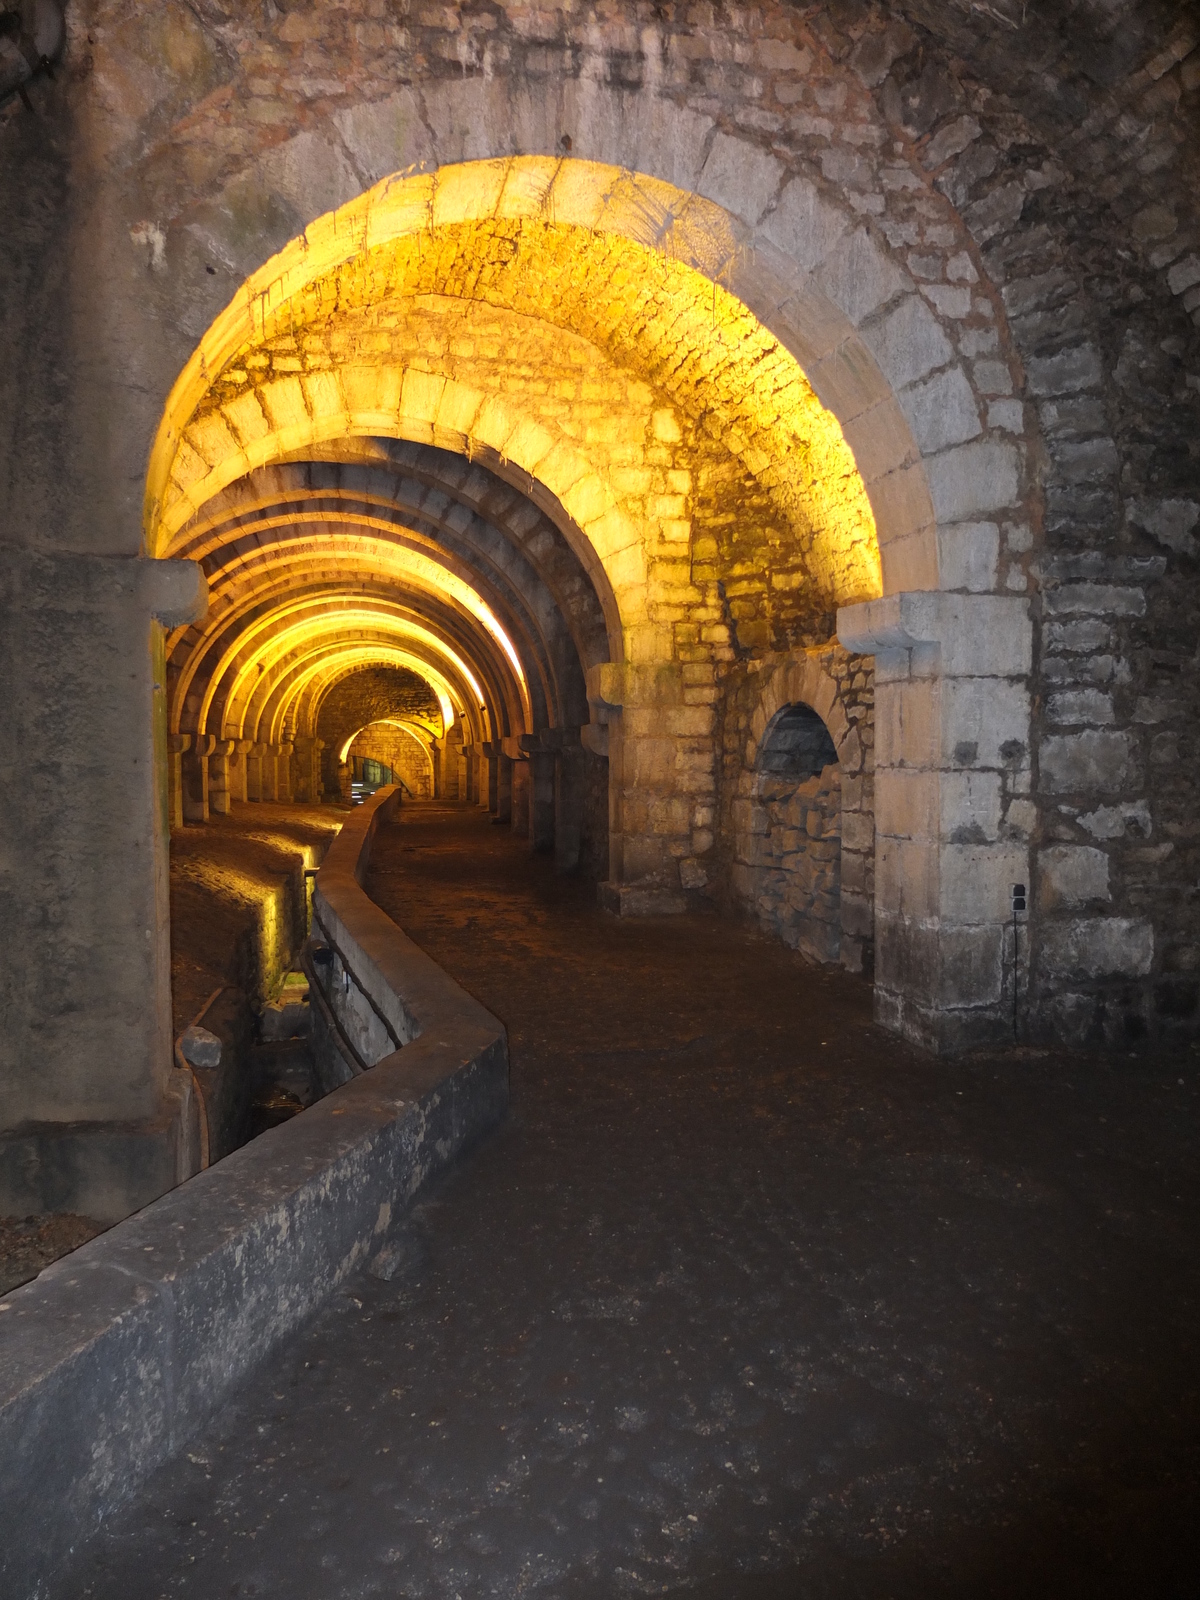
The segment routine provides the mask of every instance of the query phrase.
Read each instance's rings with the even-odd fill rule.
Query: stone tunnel
[[[217,978],[229,993],[208,1018],[249,1059],[314,948],[397,1057],[423,1035],[388,963],[335,948],[351,877],[406,932],[398,875],[426,848],[505,862],[652,963],[719,928],[781,973],[801,1019],[817,994],[854,996],[880,1055],[952,1074],[986,1058],[1018,1082],[1028,1060],[1191,1059],[1200,1042],[1196,824],[1200,495],[1200,16],[1159,0],[834,0],[814,5],[556,4],[177,0],[0,0],[0,175],[4,267],[2,656],[4,1026],[0,1033],[0,1217],[118,1223],[236,1158],[252,1171],[248,1091],[222,1089],[222,1129],[178,1050],[179,1029]],[[321,866],[337,831],[364,842],[352,868]]]

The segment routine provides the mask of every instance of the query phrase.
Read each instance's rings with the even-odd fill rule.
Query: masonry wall
[[[871,975],[874,957],[875,821],[874,812],[874,677],[872,659],[852,655],[836,645],[788,657],[768,657],[730,672],[722,713],[722,760],[719,807],[722,871],[714,883],[714,897],[754,916],[767,930],[815,960],[839,962],[850,971]],[[763,771],[763,740],[783,708],[796,704],[814,706],[815,701],[839,755],[836,766],[802,784],[776,779]]]
[[[406,668],[380,666],[353,672],[334,686],[321,705],[317,720],[317,736],[325,743],[321,755],[322,786],[326,794],[337,795],[339,791],[337,772],[340,753],[347,739],[372,723],[391,717],[416,719],[436,730],[441,728],[441,709],[427,682]]]
[[[1200,831],[1195,820],[1200,409],[1197,30],[1189,8],[994,1],[985,9],[917,0],[892,6],[592,7],[292,5],[282,14],[179,6],[73,5],[69,58],[55,83],[36,86],[37,119],[12,102],[0,123],[6,347],[3,453],[9,693],[4,696],[5,920],[35,975],[5,993],[9,1051],[85,1060],[88,1036],[69,1018],[112,1011],[105,1048],[114,1061],[145,1055],[145,994],[160,986],[165,957],[162,860],[130,874],[126,863],[157,851],[151,747],[156,689],[150,606],[117,603],[117,571],[137,564],[145,459],[167,390],[200,335],[244,278],[306,221],[391,171],[371,108],[385,103],[413,161],[488,156],[519,110],[582,150],[604,95],[617,96],[634,163],[643,102],[662,97],[702,128],[701,159],[732,150],[725,194],[759,192],[781,250],[805,236],[784,202],[783,166],[813,185],[817,233],[835,211],[863,229],[861,284],[883,296],[861,323],[929,460],[943,588],[1026,596],[1036,623],[1031,724],[1004,807],[978,825],[1029,854],[1034,900],[1026,1025],[1031,1032],[1123,1045],[1149,1032],[1195,1032],[1200,952],[1195,930]],[[756,515],[748,544],[719,482],[693,482],[688,541],[662,536],[656,598],[689,681],[690,771],[681,777],[677,848],[721,880],[719,675],[781,650],[822,645],[833,630],[827,608],[801,606],[802,573],[771,558],[776,525]],[[50,1042],[41,1031],[47,975],[68,974],[77,1007]],[[80,750],[89,751],[86,805],[58,803],[78,782]],[[141,1116],[153,1095],[131,1082],[128,1114]],[[87,952],[112,947],[114,970],[89,967]],[[887,290],[900,262],[920,291]],[[91,558],[107,563],[93,588],[77,580]],[[79,939],[64,962],[63,928]]]
[[[432,765],[429,756],[416,737],[405,730],[384,725],[369,727],[354,740],[349,755],[373,759],[384,764],[405,783],[412,799],[432,799],[433,789]]]

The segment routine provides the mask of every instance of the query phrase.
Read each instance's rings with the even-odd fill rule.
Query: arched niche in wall
[[[768,931],[815,961],[840,963],[855,972],[870,971],[872,959],[873,822],[870,793],[863,780],[871,768],[869,744],[863,738],[869,724],[870,694],[853,685],[866,675],[842,652],[833,647],[800,653],[776,662],[769,671],[752,715],[732,812],[734,829],[732,885],[736,898]],[[843,835],[847,834],[850,893],[842,900]]]

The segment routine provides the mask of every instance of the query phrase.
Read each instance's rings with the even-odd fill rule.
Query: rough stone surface
[[[1196,1031],[1181,999],[1196,968],[1197,464],[1200,436],[1200,74],[1192,9],[1169,4],[922,0],[658,7],[470,3],[159,7],[149,22],[129,0],[72,5],[64,61],[0,110],[4,540],[2,917],[24,966],[4,975],[0,1125],[67,1120],[182,1126],[170,1071],[165,800],[176,823],[236,798],[316,798],[311,730],[288,724],[299,664],[262,640],[272,675],[243,643],[284,589],[260,473],[290,479],[284,523],[305,547],[300,587],[324,613],[353,595],[355,641],[378,648],[379,562],[362,529],[463,576],[509,631],[525,684],[478,613],[406,588],[402,610],[470,655],[480,695],[460,684],[470,748],[588,726],[583,680],[595,665],[679,670],[674,699],[626,707],[606,728],[611,836],[587,842],[620,897],[658,905],[726,886],[733,838],[719,836],[723,701],[755,661],[830,645],[837,603],[939,589],[1024,600],[1038,632],[1023,694],[1021,783],[1002,819],[1032,845],[1094,844],[1110,857],[1111,914],[1154,923],[1154,966],[1118,994],[1094,991],[1096,1029]],[[477,461],[512,491],[510,541],[465,528],[445,461],[440,504],[414,529],[405,493],[362,491],[344,526],[328,467],[395,467],[397,450],[444,452],[468,482]],[[412,200],[405,228],[302,290],[278,275],[242,296],[244,280],[304,233],[288,260],[316,262],[332,237],[361,242],[363,190],[404,171],[388,193]],[[1030,929],[1037,1025],[1077,1037],[1083,991],[1036,953],[1055,912],[1034,901]],[[252,335],[205,345],[162,478],[145,475],[173,385],[218,315],[236,305]],[[145,581],[159,513],[170,523],[187,501],[198,566]],[[482,801],[477,752],[446,777]],[[1057,711],[1100,706],[1103,723],[1056,723]],[[923,948],[917,935],[897,969],[916,981]],[[295,489],[316,521],[295,535]],[[204,576],[209,618],[189,620]],[[578,811],[561,830],[574,860]],[[252,585],[273,564],[274,599]],[[198,671],[175,696],[182,661]]]
[[[134,1490],[139,1481],[202,1425],[223,1393],[308,1315],[385,1236],[390,1223],[428,1179],[504,1114],[509,1088],[504,1028],[402,934],[359,888],[374,831],[396,795],[386,790],[351,819],[322,867],[317,908],[336,929],[339,949],[378,1008],[404,1020],[405,1046],[325,1099],[49,1268],[3,1303],[4,1385],[0,1395],[0,1569],[7,1593],[44,1594],[54,1568]]]
[[[376,1271],[357,1274],[103,1534],[50,1600],[284,1592],[300,1600],[373,1591],[428,1596],[698,1594],[706,1600],[1064,1595],[1189,1594],[1200,1487],[1192,1304],[1200,1282],[1194,1154],[1199,1102],[1193,1058],[1168,1052],[1110,1061],[1061,1053],[932,1061],[871,1024],[868,986],[709,915],[636,923],[598,914],[588,893],[472,812],[408,814],[377,846],[371,892],[510,1027],[514,1106],[505,1127],[398,1229]]]

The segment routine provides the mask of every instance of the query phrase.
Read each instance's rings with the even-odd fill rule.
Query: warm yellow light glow
[[[481,624],[503,652],[513,671],[527,726],[532,726],[529,691],[521,663],[513,644],[489,606],[463,578],[423,552],[401,544],[356,534],[353,540],[343,539],[323,550],[313,541],[301,540],[289,545],[256,547],[253,557],[228,562],[215,576],[207,632],[211,637],[228,625],[221,599],[229,593],[243,609],[282,586],[290,570],[310,566],[317,560],[336,567],[340,582],[347,585],[359,570],[375,579],[390,578],[405,587],[453,602]],[[203,654],[197,650],[186,667],[179,700],[183,698]],[[264,519],[255,525],[259,538],[265,530],[292,527],[290,518]],[[248,631],[252,635],[273,624],[273,618],[287,614],[286,605]],[[395,526],[380,519],[362,518],[362,524],[394,532]],[[296,609],[311,603],[302,594],[289,609]],[[341,521],[337,518],[313,516],[304,521]],[[242,635],[231,650],[244,648],[247,635]]]
[[[285,625],[283,618],[308,603],[300,600],[293,608],[284,607],[246,627],[227,647],[209,681],[200,707],[198,725],[205,728],[213,699],[235,661],[240,658],[227,695],[228,707],[246,707],[255,692],[272,689],[276,667],[298,652],[323,650],[348,638],[358,628],[419,645],[448,664],[468,687],[476,703],[483,699],[478,682],[463,658],[433,632],[402,617],[391,615],[384,609],[339,605]],[[452,703],[450,685],[442,674],[412,652],[413,669],[427,679],[441,700]],[[228,715],[225,737],[243,737],[245,708],[230,731]],[[183,700],[177,695],[175,716]]]
[[[469,453],[484,445],[549,488],[600,554],[628,630],[654,622],[647,574],[659,540],[687,542],[690,525],[686,487],[647,495],[622,484],[628,429],[643,406],[647,426],[661,414],[699,463],[732,456],[769,499],[793,538],[809,582],[832,604],[880,594],[880,556],[870,501],[838,419],[819,402],[798,360],[742,299],[737,231],[721,208],[648,179],[585,163],[516,157],[389,180],[327,217],[252,276],[209,330],[172,393],[152,457],[145,504],[148,547],[161,554],[211,495],[255,467],[339,437],[379,435],[427,440]],[[529,385],[482,382],[480,364],[497,330],[525,341],[522,365],[557,372],[567,334],[594,350],[597,369],[634,375],[628,402],[593,422],[562,425]],[[476,596],[471,608],[520,674],[515,650]],[[742,273],[751,300],[760,280]]]
[[[271,737],[277,740],[282,729],[289,724],[295,706],[313,687],[320,689],[352,671],[364,666],[391,665],[403,667],[416,673],[429,683],[441,705],[444,697],[452,712],[458,704],[460,715],[462,708],[458,693],[442,674],[426,660],[412,652],[380,640],[371,643],[335,642],[327,647],[316,661],[300,669],[276,711]]]

